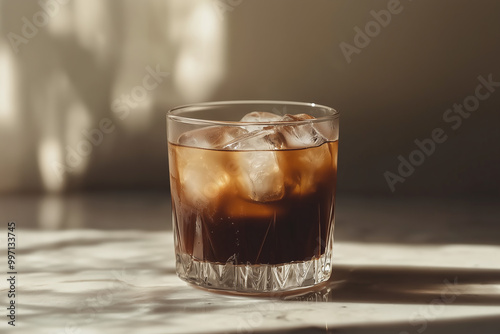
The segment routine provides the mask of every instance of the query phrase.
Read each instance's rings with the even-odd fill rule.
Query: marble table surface
[[[0,274],[0,299],[3,311],[0,326],[0,333],[277,333],[384,333],[405,334],[438,333],[500,333],[500,245],[486,238],[487,242],[470,242],[454,237],[454,242],[417,242],[413,239],[394,240],[405,231],[397,229],[392,242],[383,237],[372,239],[343,232],[334,247],[334,275],[327,283],[316,290],[297,295],[262,298],[239,297],[207,292],[191,286],[177,278],[175,271],[172,231],[143,228],[105,229],[86,226],[76,228],[50,230],[24,226],[17,230],[17,261],[16,328],[7,325],[6,310],[8,289],[5,268]],[[6,259],[6,229],[0,234],[1,258]],[[344,211],[337,223],[340,227],[353,216]],[[499,233],[497,227],[486,234]],[[418,241],[426,238],[422,231]]]

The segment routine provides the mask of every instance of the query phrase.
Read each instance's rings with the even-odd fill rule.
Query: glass
[[[331,274],[338,142],[338,129],[339,113],[331,108],[315,104],[273,101],[232,101],[189,105],[171,109],[167,115],[167,128],[173,227],[176,253],[176,272],[181,279],[204,288],[243,293],[274,293],[306,288],[328,280]]]

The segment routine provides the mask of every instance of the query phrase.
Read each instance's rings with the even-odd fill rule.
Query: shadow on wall
[[[205,100],[224,100],[259,99],[308,101],[331,106],[341,111],[338,191],[359,194],[393,196],[406,195],[479,197],[500,195],[500,175],[496,167],[500,163],[499,124],[500,90],[495,86],[500,80],[499,44],[500,24],[498,17],[500,2],[488,1],[447,0],[434,3],[401,0],[398,9],[390,8],[387,0],[326,2],[321,0],[229,1],[231,5],[221,6],[222,1],[134,0],[112,1],[90,0],[49,0],[53,6],[46,15],[37,1],[0,1],[0,150],[0,193],[43,189],[56,192],[66,189],[167,189],[165,113],[170,107]],[[418,146],[414,142],[432,138],[435,129],[443,129],[435,150],[416,166],[399,172],[401,159],[409,159]],[[457,111],[456,106],[474,103],[475,90],[481,79],[494,81],[490,96],[480,102],[475,111]],[[390,22],[380,23],[382,13],[391,13]],[[12,34],[19,36],[14,42],[19,51],[11,44]],[[392,173],[393,187],[387,179],[386,172]],[[346,56],[345,44],[353,51]]]
[[[82,188],[132,186],[146,187],[154,185],[144,171],[137,173],[138,165],[152,163],[165,169],[162,174],[156,173],[162,185],[166,184],[166,151],[164,143],[165,126],[157,121],[164,118],[164,111],[177,104],[206,99],[221,77],[223,69],[224,25],[207,1],[189,2],[167,1],[118,1],[81,0],[63,1],[56,0],[47,2],[29,1],[4,1],[0,3],[0,32],[4,38],[0,40],[0,145],[2,152],[0,183],[0,192],[6,192],[43,189],[52,192]]]

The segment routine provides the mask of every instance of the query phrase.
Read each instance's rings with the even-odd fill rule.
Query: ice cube
[[[218,149],[222,147],[231,141],[247,132],[245,129],[238,127],[233,127],[211,126],[189,131],[182,134],[179,138],[178,142],[180,145],[193,147]]]
[[[281,116],[268,112],[257,111],[253,111],[245,115],[240,121],[243,122],[250,122],[254,123],[267,122],[274,122],[279,121],[281,120]],[[245,125],[244,128],[251,132],[264,129],[267,126],[263,125],[261,126],[259,125]]]
[[[322,178],[322,173],[328,169],[326,165],[331,164],[331,158],[329,149],[327,145],[323,145],[327,140],[322,134],[316,123],[312,122],[303,122],[303,124],[293,124],[280,126],[279,129],[285,141],[284,146],[287,148],[308,148],[307,150],[303,150],[298,157],[295,168],[300,171],[300,176],[296,178],[287,180],[287,189],[292,189],[293,192],[301,195],[314,193],[318,184]],[[300,114],[294,115],[286,114],[282,119],[283,122],[296,122],[301,121],[314,120],[314,117],[306,114]]]
[[[283,135],[280,132],[276,131],[276,127],[268,126],[267,127],[249,132],[242,129],[239,136],[227,143],[223,147],[224,149],[237,150],[278,150],[283,148],[285,143]]]
[[[316,118],[312,116],[304,113],[300,113],[302,114],[297,114],[293,115],[289,114],[286,114],[283,116],[281,118],[282,121],[300,121],[314,119]]]
[[[231,181],[231,176],[225,168],[224,153],[220,151],[210,150],[204,150],[188,147],[178,147],[175,151],[176,157],[178,176],[182,192],[184,192],[184,198],[194,207],[202,209],[206,208],[209,204],[216,205],[219,198],[219,194],[229,186]]]
[[[280,126],[280,130],[285,140],[287,148],[304,148],[318,146],[326,142],[326,138],[320,133],[313,122],[306,122],[305,124],[297,125],[298,124]],[[280,119],[285,122],[291,122],[311,120],[315,119],[314,117],[306,114],[299,114],[293,115],[287,114]]]
[[[218,195],[230,184],[230,176],[225,167],[224,159],[219,151],[214,150],[219,149],[228,142],[247,131],[237,127],[231,127],[211,126],[186,132],[179,137],[178,143],[183,146],[176,149],[176,156],[179,181],[189,203],[196,207],[205,208],[210,202],[215,205]],[[209,151],[196,148],[214,149]]]
[[[282,116],[274,114],[274,113],[258,111],[254,111],[245,115],[240,121],[243,122],[267,122],[280,121]]]
[[[282,172],[279,167],[276,153],[272,151],[244,151],[239,153],[240,174],[238,178],[239,183],[242,193],[247,195],[252,200],[262,202],[275,201],[281,199],[284,194],[284,177]]]
[[[325,172],[329,172],[331,169],[332,160],[330,150],[328,145],[322,145],[320,146],[312,147],[306,150],[302,150],[297,162],[296,160],[297,166],[303,166],[298,169],[300,176],[297,183],[298,187],[298,191],[301,195],[314,193],[317,189],[317,187],[323,180],[328,179],[325,175]]]
[[[225,148],[235,150],[239,150],[237,159],[239,174],[236,176],[239,184],[240,192],[244,194],[254,201],[265,202],[278,200],[282,198],[284,194],[284,176],[278,165],[278,160],[274,150],[280,149],[284,143],[281,134],[277,133],[274,127],[268,127],[262,130],[256,130],[241,136],[229,143]]]

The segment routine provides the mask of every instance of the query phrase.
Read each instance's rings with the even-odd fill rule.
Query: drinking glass
[[[174,108],[167,113],[167,130],[173,228],[176,257],[176,272],[181,279],[204,288],[241,293],[274,293],[307,288],[328,280],[332,271],[332,259],[339,124],[339,113],[332,108],[312,103],[273,101],[230,101],[195,104]]]

